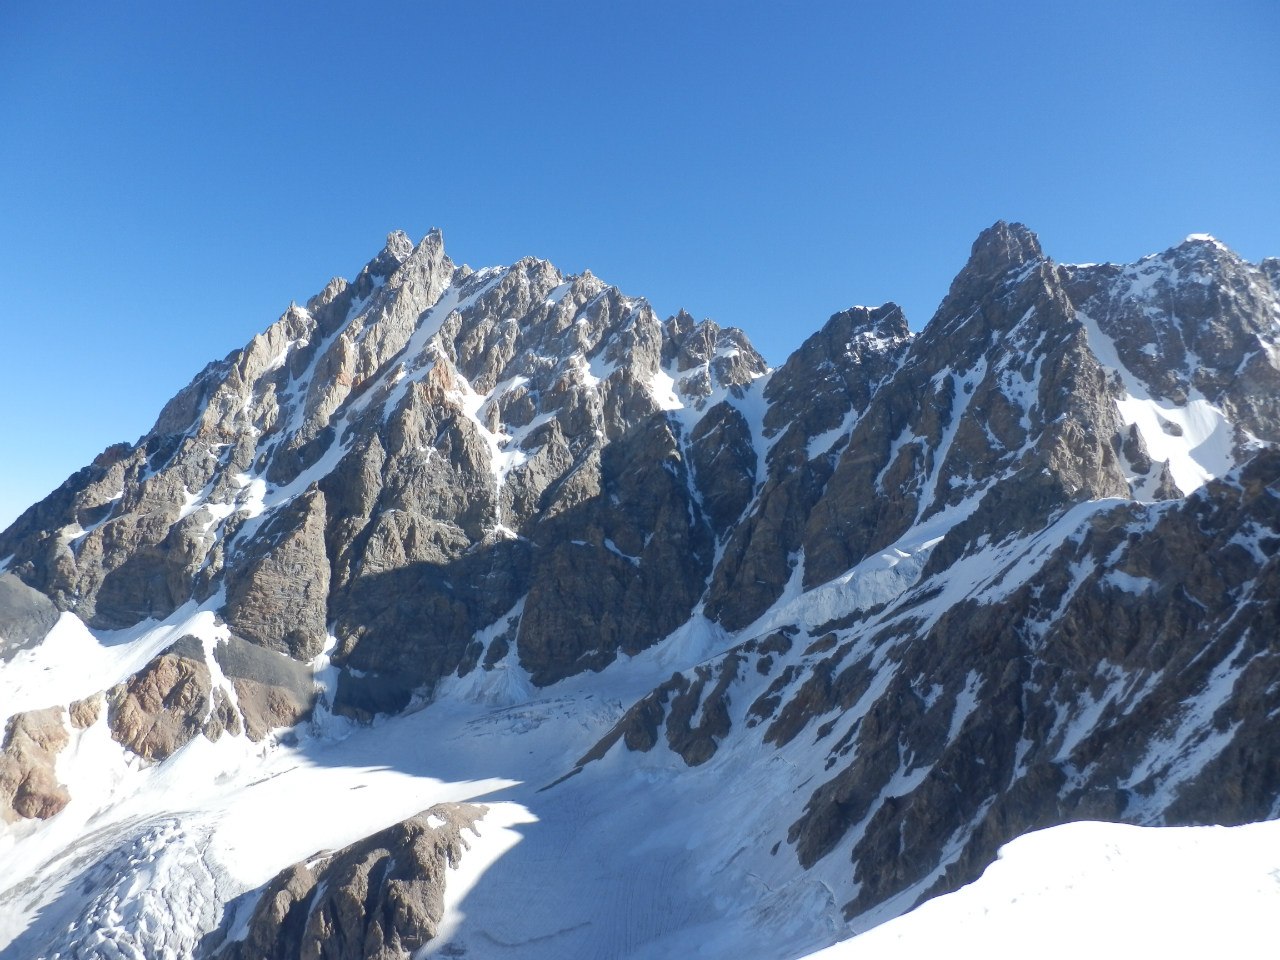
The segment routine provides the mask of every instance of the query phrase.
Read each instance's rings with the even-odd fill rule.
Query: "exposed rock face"
[[[715,673],[747,682],[717,687],[717,699],[755,697],[747,726],[766,723],[763,741],[784,749],[809,729],[834,774],[814,791],[786,837],[806,868],[840,848],[848,850],[857,895],[845,907],[851,918],[904,894],[906,904],[970,883],[991,861],[1000,845],[1027,831],[1075,819],[1118,819],[1144,823],[1240,823],[1271,816],[1280,790],[1280,764],[1256,748],[1279,734],[1273,700],[1258,686],[1280,676],[1275,637],[1280,608],[1280,454],[1271,449],[1251,459],[1234,482],[1214,482],[1184,502],[1099,511],[1034,568],[1015,550],[1004,567],[987,570],[972,598],[950,606],[936,603],[938,584],[928,578],[885,610],[810,629],[813,640],[795,664],[779,672],[753,643],[735,649],[718,664],[675,676],[631,709],[615,731],[584,762],[600,758],[619,739],[631,750],[649,750],[662,737],[692,765],[702,759],[684,754],[688,723],[665,704]],[[742,657],[756,661],[757,670],[739,670]]]
[[[244,732],[254,741],[264,740],[273,729],[293,726],[310,715],[315,701],[314,683],[309,670],[295,661],[234,636],[214,647],[214,660],[231,688],[215,687],[202,641],[185,636],[127,679],[107,692],[108,722],[114,739],[145,760],[164,760],[200,734],[215,742],[225,733],[237,736]],[[97,697],[71,705],[74,726],[88,726],[96,719]]]
[[[517,642],[521,662],[538,684],[549,683],[587,667],[601,670],[620,652],[634,654],[665,636],[688,618],[711,567],[714,540],[705,522],[690,524],[694,503],[690,493],[691,482],[677,435],[663,419],[654,418],[630,436],[609,446],[601,457],[599,495],[575,510],[547,520],[537,534],[552,544],[535,559]]]
[[[771,378],[763,395],[769,406],[762,423],[764,438],[771,443],[766,460],[766,476],[756,498],[757,507],[733,530],[711,584],[707,605],[708,613],[732,629],[745,627],[777,600],[791,576],[804,542],[806,523],[832,475],[836,459],[846,447],[850,428],[860,420],[881,384],[895,371],[912,339],[904,315],[894,303],[875,309],[859,307],[834,315]]]
[[[631,300],[592,276],[564,277],[549,264],[533,259],[477,273],[449,262],[437,232],[415,246],[398,233],[350,285],[336,280],[304,308],[295,306],[244,349],[209,367],[168,406],[138,445],[114,447],[2,536],[17,575],[94,626],[114,628],[169,614],[188,598],[204,601],[224,590],[221,614],[239,637],[305,661],[321,652],[329,622],[337,625],[336,663],[349,667],[337,692],[338,709],[359,716],[395,709],[461,666],[472,635],[529,597],[515,634],[520,660],[540,684],[610,663],[618,654],[641,651],[687,619],[710,572],[716,536],[726,534],[752,497],[757,461],[750,425],[735,406],[766,368],[741,331],[680,315],[662,323],[644,301]],[[680,405],[696,412],[686,427],[663,413]],[[607,568],[601,588],[584,589],[583,573]]]
[[[216,742],[225,732],[233,736],[239,736],[243,730],[240,711],[223,688],[217,687],[212,690],[212,705],[210,713],[202,729],[202,733],[211,741]],[[268,723],[259,731],[250,731],[250,738],[256,740],[263,739],[272,726]],[[295,723],[301,718],[299,713],[288,717],[288,725]],[[276,726],[285,725],[277,722]]]
[[[47,819],[61,811],[71,799],[68,792],[58,781],[54,767],[56,756],[70,742],[63,718],[64,711],[59,707],[14,714],[6,723],[4,738],[0,746],[0,820],[10,822],[17,817]]]
[[[741,643],[721,661],[677,674],[635,705],[583,763],[600,758],[616,743],[647,752],[663,741],[692,766],[706,755],[685,753],[690,722],[674,704],[714,675],[734,678],[717,691],[717,702],[749,703],[744,725],[783,752],[821,749],[827,776],[786,835],[805,868],[841,851],[852,862],[850,918],[894,902],[902,908],[975,879],[1001,844],[1030,829],[1088,816],[1148,823],[1236,822],[1273,815],[1280,772],[1250,745],[1272,738],[1259,678],[1280,676],[1269,641],[1280,606],[1272,580],[1280,537],[1280,459],[1240,437],[1277,441],[1280,422],[1264,400],[1231,400],[1276,374],[1275,292],[1265,275],[1216,244],[1198,240],[1135,268],[1063,268],[1049,262],[1024,228],[999,224],[983,235],[934,320],[919,337],[879,338],[898,346],[851,409],[820,474],[808,449],[792,444],[790,470],[774,479],[787,434],[769,452],[770,475],[749,518],[739,522],[711,585],[709,609],[727,626],[744,626],[769,609],[789,579],[824,591],[835,618],[809,620],[808,639],[780,657]],[[1134,411],[1146,397],[1164,397],[1164,435],[1180,437],[1178,403],[1202,403],[1245,465],[1236,480],[1210,483],[1183,503],[1189,460],[1154,460],[1158,440]],[[1191,283],[1221,293],[1192,295],[1185,313],[1218,344],[1203,373],[1167,357],[1152,367],[1140,333],[1119,334],[1119,305],[1160,323],[1153,304],[1127,293],[1135,271],[1167,293]],[[1135,495],[1167,506],[1093,506],[1091,520],[1071,506]],[[741,594],[728,589],[735,562],[753,573]],[[785,366],[765,391],[781,410]],[[816,432],[795,415],[782,422],[800,439]],[[1243,433],[1231,413],[1248,408],[1253,419]],[[1267,368],[1242,380],[1232,375],[1250,362]],[[831,590],[853,567],[850,595]],[[908,566],[900,580],[883,558]],[[911,531],[933,528],[936,541]]]
[[[9,573],[0,573],[0,662],[7,661],[20,650],[35,646],[42,641],[58,619],[58,610],[45,595],[29,587],[18,578]]]
[[[228,623],[245,638],[303,661],[315,656],[324,647],[326,610],[329,584],[329,567],[324,543],[325,501],[323,493],[314,490],[289,504],[264,525],[260,538],[252,542],[247,562],[237,567],[227,578],[227,601],[223,611]]]
[[[149,760],[164,760],[202,732],[210,713],[212,684],[201,646],[194,638],[184,638],[155,658],[125,682],[107,691],[108,721],[114,739],[137,755]]]
[[[444,915],[443,893],[448,880],[448,869],[456,868],[469,847],[463,831],[477,833],[487,808],[470,804],[439,804],[409,819],[339,851],[319,854],[280,873],[265,889],[250,920],[246,939],[231,944],[228,956],[247,959],[265,957],[305,960],[403,960],[431,941]]]
[[[274,729],[293,726],[310,715],[316,700],[315,684],[310,671],[303,665],[286,656],[259,647],[238,637],[233,636],[215,646],[214,657],[223,675],[232,682],[238,712],[232,708],[230,700],[223,691],[215,691],[215,713],[226,713],[221,725],[233,734],[239,734],[242,718],[245,731],[251,740],[261,741]]]
[[[1273,488],[1280,479],[1280,457],[1271,451],[1245,467],[1240,488],[1216,483],[1173,511],[1143,511],[1128,525],[1122,517],[1099,517],[1078,543],[1065,543],[1029,581],[1001,603],[982,608],[965,603],[949,612],[910,651],[881,703],[887,721],[892,697],[911,698],[911,677],[968,677],[956,697],[975,696],[973,708],[949,743],[937,735],[958,716],[944,685],[935,720],[922,719],[923,742],[910,741],[917,770],[933,763],[917,787],[878,809],[852,813],[847,791],[863,797],[878,781],[868,770],[896,764],[899,737],[880,725],[865,727],[852,746],[858,760],[816,793],[792,833],[802,860],[820,855],[813,839],[832,843],[833,815],[843,831],[870,815],[865,837],[852,848],[860,894],[846,908],[853,915],[914,883],[932,882],[925,895],[951,890],[977,877],[1003,843],[1030,829],[1074,819],[1126,819],[1139,822],[1238,823],[1270,816],[1280,789],[1280,762],[1259,756],[1253,746],[1276,736],[1276,718],[1264,716],[1263,697],[1241,696],[1260,676],[1276,676],[1277,558],[1280,517]],[[973,824],[967,844],[939,877],[940,852],[961,822]],[[907,839],[890,872],[883,869],[886,839],[896,833]],[[1200,768],[1187,760],[1196,749],[1217,749],[1215,762]],[[1090,572],[1076,583],[1071,574],[1082,567]]]
[[[732,653],[717,665],[713,681],[713,671],[706,667],[694,668],[692,679],[679,672],[629,709],[608,735],[579,761],[578,767],[602,757],[621,739],[629,750],[648,752],[658,743],[659,732],[665,727],[667,743],[691,767],[707,762],[715,753],[718,744],[731,730],[726,691],[738,677],[740,654]],[[745,649],[750,652],[756,645],[751,642]]]
[[[1193,237],[1176,247],[1128,266],[1105,265],[1066,268],[1069,294],[1078,306],[1112,342],[1116,355],[1139,384],[1153,395],[1184,403],[1199,396],[1223,410],[1237,428],[1259,437],[1271,436],[1280,420],[1280,374],[1273,359],[1275,278],[1264,269],[1248,264],[1219,242],[1207,237]],[[1230,440],[1239,445],[1244,437],[1239,433]]]
[[[1064,504],[1089,498],[1128,495],[1129,487],[1110,439],[1122,428],[1107,382],[1064,293],[1060,269],[1044,258],[1034,237],[1021,226],[998,224],[977,239],[970,259],[925,332],[912,343],[892,381],[877,392],[855,426],[822,500],[809,515],[803,544],[806,586],[821,584],[899,539],[913,525],[982,495],[977,523],[953,529],[947,553],[952,555],[983,534],[993,539],[1040,527]]]

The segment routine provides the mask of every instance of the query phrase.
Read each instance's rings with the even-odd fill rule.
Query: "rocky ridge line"
[[[569,278],[537,259],[477,272],[450,262],[435,231],[416,245],[397,233],[351,284],[340,279],[192,381],[137,444],[114,446],[1,535],[0,657],[21,656],[66,609],[100,630],[216,613],[216,634],[173,643],[104,691],[112,736],[137,755],[160,762],[200,735],[265,738],[320,711],[362,720],[399,712],[475,676],[515,677],[511,696],[624,662],[685,631],[710,639],[634,705],[574,769],[582,782],[614,751],[668,751],[688,768],[711,772],[757,754],[784,758],[777,794],[796,798],[741,829],[840,891],[848,918],[867,924],[975,877],[1002,842],[1025,830],[1085,815],[1160,824],[1275,816],[1280,772],[1255,745],[1274,739],[1280,479],[1276,262],[1250,266],[1216,241],[1194,239],[1129,267],[1056,265],[1024,226],[999,222],[979,237],[936,316],[916,335],[894,304],[843,310],[771,373],[741,332],[679,314],[667,320],[588,274]],[[13,719],[2,783],[37,782],[15,806],[56,813],[61,787],[48,777],[58,738]],[[266,939],[296,935],[288,915],[319,888],[296,871],[259,904]],[[343,868],[336,889],[376,887],[363,867]]]

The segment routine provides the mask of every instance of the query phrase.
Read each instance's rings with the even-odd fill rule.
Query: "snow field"
[[[973,884],[931,901],[868,932],[807,956],[806,960],[906,960],[944,956],[1010,958],[1152,957],[1181,958],[1269,956],[1273,954],[1280,929],[1280,821],[1232,827],[1140,827],[1098,822],[1078,822],[1027,834],[1002,847],[1000,858]]]

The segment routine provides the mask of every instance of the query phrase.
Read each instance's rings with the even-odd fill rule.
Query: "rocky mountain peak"
[[[677,313],[665,321],[666,333],[667,338],[673,341],[677,341],[689,333],[697,325],[694,317],[686,310],[681,308]]]
[[[414,244],[410,237],[402,230],[394,230],[388,234],[383,248],[364,268],[371,276],[384,278],[389,276],[407,259],[414,248]]]
[[[1225,244],[1212,235],[1205,233],[1194,233],[1188,235],[1175,249],[1185,249],[1216,252],[1229,254],[1235,256],[1234,252]]]
[[[1054,265],[1044,254],[1035,235],[1022,224],[1000,221],[983,231],[973,245],[969,259],[951,283],[948,293],[918,339],[911,362],[924,364],[932,374],[949,366],[960,370],[975,363],[988,349],[1015,350],[1022,337],[1017,330],[1031,320],[1035,326],[1050,328],[1062,325],[1066,318]]]
[[[1208,419],[1174,423],[1156,415],[1146,421],[1144,445],[1156,452],[1172,447],[1181,450],[1180,436],[1207,461],[1198,468],[1173,466],[1182,492],[1188,492],[1209,476],[1219,475],[1230,458],[1225,451],[1247,445],[1250,437],[1273,442],[1280,437],[1280,289],[1265,265],[1251,265],[1224,244],[1208,235],[1193,235],[1180,244],[1127,265],[1105,264],[1063,268],[1065,289],[1101,363],[1118,373],[1124,405],[1138,417],[1143,403],[1160,402],[1203,411]],[[1136,461],[1150,459],[1139,450]]]
[[[1038,237],[1023,224],[1000,220],[981,232],[972,245],[970,257],[960,276],[987,277],[999,276],[1028,262],[1040,259],[1044,256]]]
[[[771,406],[764,420],[767,436],[791,424],[805,423],[806,435],[818,435],[841,424],[851,408],[865,409],[880,379],[887,374],[913,337],[900,306],[890,301],[878,307],[855,306],[832,315],[818,331],[809,336],[773,376],[765,392]]]
[[[381,256],[397,263],[403,263],[414,247],[413,240],[402,230],[394,230],[388,234]],[[443,239],[439,229],[433,228],[424,239],[424,242],[430,242],[442,248]]]
[[[671,367],[680,392],[689,396],[697,409],[701,410],[717,390],[728,390],[732,395],[741,397],[743,389],[765,374],[768,368],[743,331],[734,327],[723,327],[708,318],[696,323],[687,311],[681,310],[662,324],[662,365]]]
[[[1208,234],[1191,234],[1181,242],[1158,254],[1141,259],[1139,263],[1168,265],[1168,269],[1177,274],[1177,278],[1170,278],[1172,282],[1183,279],[1194,279],[1202,285],[1212,282],[1210,278],[1227,277],[1242,271],[1258,269],[1248,263],[1235,251],[1220,240]]]
[[[882,352],[910,338],[911,334],[905,314],[899,304],[889,301],[878,307],[855,306],[833,316],[823,328],[824,334],[848,331],[845,350],[861,358],[864,351]]]

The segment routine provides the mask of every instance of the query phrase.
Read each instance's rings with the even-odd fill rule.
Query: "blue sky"
[[[1251,259],[1280,254],[1280,109],[1280,21],[1273,2],[879,3],[363,3],[121,3],[68,5],[9,0],[0,13],[0,275],[6,290],[0,321],[0,527],[112,442],[137,439],[169,398],[208,360],[225,355],[336,274],[352,276],[394,227],[417,237],[438,224],[453,259],[479,266],[539,255],[574,273],[586,268],[669,314],[680,308],[744,328],[775,365],[831,313],[853,303],[901,302],[916,329],[927,321],[978,231],[1000,217],[1025,221],[1059,261],[1129,260],[1209,231]]]

